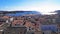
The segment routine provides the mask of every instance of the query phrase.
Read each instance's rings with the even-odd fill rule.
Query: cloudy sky
[[[27,11],[25,10],[30,10],[33,11],[31,10],[35,11],[44,12],[42,13],[52,12],[56,10],[59,10],[60,8],[60,0],[0,0],[0,10],[8,10],[9,11],[14,10],[12,11],[17,10],[22,10]]]

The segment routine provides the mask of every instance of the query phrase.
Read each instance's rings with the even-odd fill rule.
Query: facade
[[[43,32],[48,34],[49,31],[50,33],[51,34],[51,32],[53,32],[57,33],[57,28],[58,30],[57,25],[52,25],[54,24],[50,25],[43,25],[42,24],[41,29]]]

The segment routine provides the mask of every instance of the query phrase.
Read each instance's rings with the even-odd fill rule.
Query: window
[[[20,26],[20,24],[15,24],[15,26]]]
[[[53,23],[55,23],[55,19],[52,19]]]

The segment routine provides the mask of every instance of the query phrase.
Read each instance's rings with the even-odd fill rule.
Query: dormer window
[[[15,24],[15,26],[20,26],[20,24]]]

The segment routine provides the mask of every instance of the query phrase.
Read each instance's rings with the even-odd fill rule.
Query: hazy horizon
[[[22,11],[37,11],[42,13],[46,13],[50,14],[47,12],[54,12],[56,10],[60,10],[60,0],[0,0],[0,10],[7,11],[13,11],[17,10]]]

